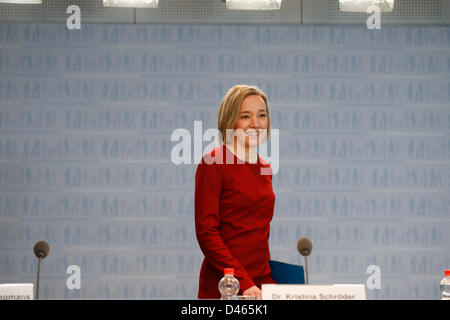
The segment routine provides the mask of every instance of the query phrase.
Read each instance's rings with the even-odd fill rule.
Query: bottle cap
[[[448,270],[445,270],[444,274],[446,275],[444,276],[450,276],[450,269],[446,269]]]
[[[224,270],[224,274],[227,275],[233,275],[234,277],[234,268],[225,268]]]

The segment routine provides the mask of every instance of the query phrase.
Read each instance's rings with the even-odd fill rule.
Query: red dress
[[[239,160],[226,146],[219,146],[204,156],[197,168],[195,179],[195,223],[197,240],[205,257],[203,261],[200,273],[198,298],[204,298],[211,299],[220,298],[218,283],[223,276],[225,267],[231,267],[235,269],[235,276],[240,282],[240,294],[247,289],[255,285],[261,288],[261,283],[275,283],[271,277],[269,243],[270,222],[273,216],[275,197],[272,187],[272,175],[261,175],[261,169],[271,172],[270,165],[258,156],[258,163],[252,164]],[[212,159],[222,159],[223,164],[213,163]]]

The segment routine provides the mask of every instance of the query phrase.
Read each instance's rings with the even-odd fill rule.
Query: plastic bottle
[[[445,276],[440,283],[441,300],[450,300],[450,269],[446,270],[445,271]]]
[[[224,300],[230,300],[235,299],[239,291],[240,287],[239,281],[234,277],[234,268],[225,268],[224,271],[224,276],[219,282],[219,290],[221,294],[221,299]]]

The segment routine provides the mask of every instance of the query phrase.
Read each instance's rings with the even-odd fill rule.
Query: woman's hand
[[[262,291],[256,286],[252,286],[244,291],[243,294],[245,296],[256,296],[257,299],[261,300],[262,298]]]

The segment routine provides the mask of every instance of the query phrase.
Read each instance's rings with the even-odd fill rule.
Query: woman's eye
[[[261,114],[260,117],[266,117],[266,114]]]
[[[246,119],[250,117],[246,115],[245,116],[241,116],[241,119]]]

